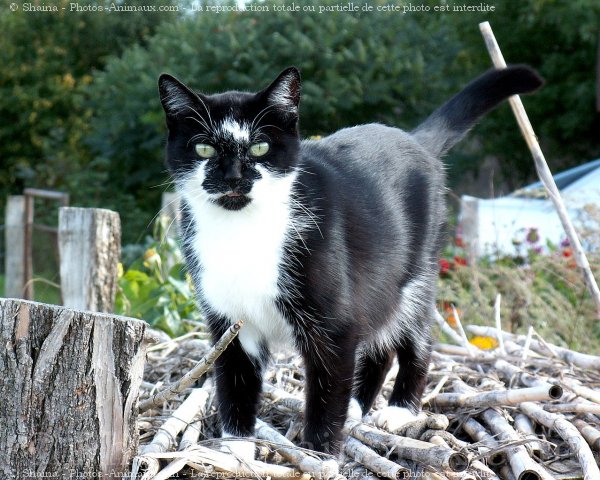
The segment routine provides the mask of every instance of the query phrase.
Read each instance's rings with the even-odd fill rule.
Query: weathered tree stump
[[[137,450],[138,436],[136,424],[138,392],[142,377],[147,343],[145,339],[146,324],[142,321],[111,315],[71,310],[66,308],[13,299],[0,299],[0,447],[0,479],[18,479],[46,477],[55,478],[121,478]]]

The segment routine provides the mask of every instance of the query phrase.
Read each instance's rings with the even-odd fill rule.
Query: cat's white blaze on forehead
[[[243,122],[239,122],[235,119],[231,117],[226,117],[219,125],[219,130],[223,136],[233,138],[234,141],[239,142],[250,142],[250,127],[247,123]]]

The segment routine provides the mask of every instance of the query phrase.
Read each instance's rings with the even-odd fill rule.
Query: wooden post
[[[568,238],[577,263],[583,274],[583,280],[589,291],[596,308],[596,315],[600,320],[600,291],[576,231],[570,219],[566,208],[544,156],[519,95],[514,95],[509,98],[509,102],[521,131],[532,155],[538,176],[555,208]],[[487,48],[495,68],[506,68],[506,64],[491,28],[489,22],[482,22],[479,26]]]
[[[25,267],[24,263],[25,253],[25,197],[20,195],[18,196],[8,196],[6,205],[5,224],[5,243],[6,247],[5,266],[5,289],[4,294],[6,297],[19,298],[23,298],[24,294],[25,276]]]
[[[99,313],[84,312],[22,300],[0,299],[0,363],[3,367],[0,387],[0,478],[110,478],[124,478],[129,462],[136,454],[138,443],[136,404],[143,373],[147,344],[145,339],[146,325],[143,321]]]
[[[463,196],[461,199],[461,203],[460,222],[462,238],[466,245],[467,250],[472,260],[478,257],[482,252],[483,248],[480,244],[479,233],[479,199],[473,197]]]
[[[33,269],[33,230],[34,208],[34,197],[25,194],[25,230],[24,253],[24,260],[25,282],[23,298],[33,300],[34,298]]]
[[[180,216],[180,194],[177,192],[163,192],[162,197],[160,215],[168,218],[167,231],[167,236],[175,239],[178,235],[178,231]]]
[[[109,210],[62,207],[59,212],[59,238],[61,290],[64,305],[74,309],[107,312],[111,312],[114,306],[118,276],[118,264],[120,257],[121,240],[120,219],[118,213]]]

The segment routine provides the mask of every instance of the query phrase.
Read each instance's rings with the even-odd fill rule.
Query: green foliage
[[[3,207],[6,195],[21,193],[24,187],[36,187],[69,191],[74,203],[84,206],[90,205],[103,207],[106,198],[115,198],[115,191],[99,189],[99,185],[109,185],[107,170],[98,170],[99,161],[91,156],[83,138],[90,133],[89,120],[93,112],[81,102],[82,91],[86,91],[93,79],[92,75],[95,70],[103,68],[107,58],[117,55],[133,44],[143,44],[160,23],[174,18],[177,13],[159,12],[133,12],[124,14],[71,12],[69,0],[51,2],[60,8],[56,13],[27,13],[21,8],[13,13],[5,4],[0,13],[0,125],[0,157],[3,161],[0,176],[0,212]],[[122,208],[128,207],[126,197],[110,206]],[[141,0],[132,0],[127,5],[146,4]],[[104,0],[94,5],[111,5],[110,1]],[[169,0],[161,4],[174,4],[177,0]]]
[[[526,63],[536,68],[545,80],[545,86],[533,95],[523,97],[524,105],[554,173],[596,158],[600,147],[600,117],[596,110],[596,75],[594,71],[599,44],[600,4],[597,0],[581,0],[565,2],[554,0],[507,0],[495,3],[496,13],[480,20],[489,20],[507,63]],[[474,132],[483,146],[482,150],[498,157],[501,177],[512,190],[535,178],[534,166],[510,110],[506,104],[484,121]],[[461,54],[467,56],[474,65],[492,65],[473,18],[458,15],[451,20],[461,32],[461,38],[465,47]],[[455,173],[470,169],[477,170],[481,163],[481,157],[476,153],[461,158]]]
[[[148,238],[144,246],[145,252],[142,257],[137,259],[120,276],[116,304],[116,312],[123,315],[143,319],[155,328],[161,329],[172,336],[181,335],[194,328],[194,323],[202,320],[194,302],[194,292],[190,276],[185,273],[180,249],[176,241],[166,233],[171,223],[169,218],[161,216],[155,224],[153,237]]]
[[[169,71],[197,89],[208,93],[230,89],[255,90],[265,85],[283,68],[292,64],[300,68],[304,77],[300,127],[304,135],[322,135],[353,124],[378,121],[410,129],[468,81],[491,65],[476,24],[489,19],[508,62],[528,63],[539,69],[548,82],[542,91],[524,100],[554,171],[596,156],[600,127],[595,105],[594,70],[600,9],[598,0],[506,0],[495,4],[495,13],[377,13],[376,7],[390,2],[376,0],[370,13],[249,12],[170,14],[165,12],[112,15],[65,13],[33,15],[4,9],[0,15],[0,141],[3,169],[0,175],[0,208],[7,192],[18,193],[25,185],[68,190],[74,204],[115,209],[122,214],[125,243],[137,242],[159,206],[160,187],[168,179],[162,161],[165,132],[163,115],[158,101],[156,79],[160,72]],[[533,175],[533,166],[508,107],[503,106],[474,130],[471,140],[456,147],[448,159],[450,180],[468,169],[478,170],[483,153],[497,155],[507,183],[516,187]],[[336,0],[307,0],[301,6],[336,4]],[[144,4],[143,0],[127,1],[127,5]],[[440,4],[439,0],[423,2],[432,7]]]
[[[135,204],[120,209],[125,216],[125,224],[138,233],[158,208],[160,189],[151,188],[166,181],[161,149],[165,139],[164,117],[158,99],[156,81],[161,72],[168,71],[198,90],[209,93],[230,89],[253,90],[264,87],[287,65],[299,65],[304,78],[301,120],[303,135],[325,134],[348,125],[376,121],[414,126],[424,111],[432,109],[431,92],[447,91],[444,73],[453,62],[460,43],[455,32],[437,21],[425,28],[423,17],[403,18],[399,30],[397,17],[376,15],[265,13],[247,13],[200,14],[162,25],[144,48],[135,46],[108,61],[104,70],[95,74],[93,83],[86,91],[86,107],[95,113],[90,120],[92,128],[86,140],[95,155],[94,159],[113,184],[135,197]],[[435,62],[424,62],[426,51],[438,49],[439,59]],[[441,39],[452,48],[439,48]],[[311,1],[302,3],[320,5],[324,2]],[[145,209],[145,215],[140,215],[136,207]],[[460,60],[453,68],[460,69]]]

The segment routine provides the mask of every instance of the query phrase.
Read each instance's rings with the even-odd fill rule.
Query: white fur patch
[[[424,414],[422,413],[416,416],[407,408],[394,406],[387,406],[372,413],[372,418],[376,426],[383,428],[390,432],[394,433],[395,432],[408,423],[424,418]]]
[[[244,123],[240,123],[231,117],[226,117],[223,121],[218,127],[218,129],[223,137],[231,137],[235,142],[242,143],[248,143],[250,140],[250,125]]]
[[[361,421],[362,419],[362,409],[359,403],[355,398],[351,398],[350,403],[348,408],[347,417],[348,420],[357,421]]]
[[[230,441],[222,441],[220,450],[226,453],[230,453],[244,461],[251,461],[255,459],[255,443],[251,441],[241,440],[232,440]],[[222,438],[231,438],[236,436],[223,431]]]
[[[288,344],[293,340],[292,329],[276,308],[275,301],[279,294],[280,270],[285,263],[284,244],[297,234],[291,217],[290,197],[292,185],[296,177],[295,173],[284,176],[275,176],[263,167],[257,167],[263,177],[255,182],[249,195],[251,202],[241,210],[231,211],[211,202],[209,194],[201,187],[205,175],[203,165],[181,185],[183,195],[189,205],[195,221],[195,232],[189,242],[202,268],[196,283],[200,285],[202,297],[214,311],[228,317],[231,321],[244,320],[245,324],[239,335],[240,342],[247,353],[256,357],[260,354],[261,342],[266,341],[268,345]]]
[[[428,345],[426,341],[427,337],[422,335],[420,331],[416,327],[414,319],[421,316],[426,312],[432,308],[434,299],[428,298],[423,298],[423,292],[428,290],[429,281],[425,278],[416,277],[408,282],[402,290],[401,297],[393,317],[389,323],[382,328],[377,330],[374,336],[368,340],[366,348],[374,348],[384,352],[395,350],[398,339],[402,338],[409,337],[418,356],[423,358],[427,353],[427,349]]]

